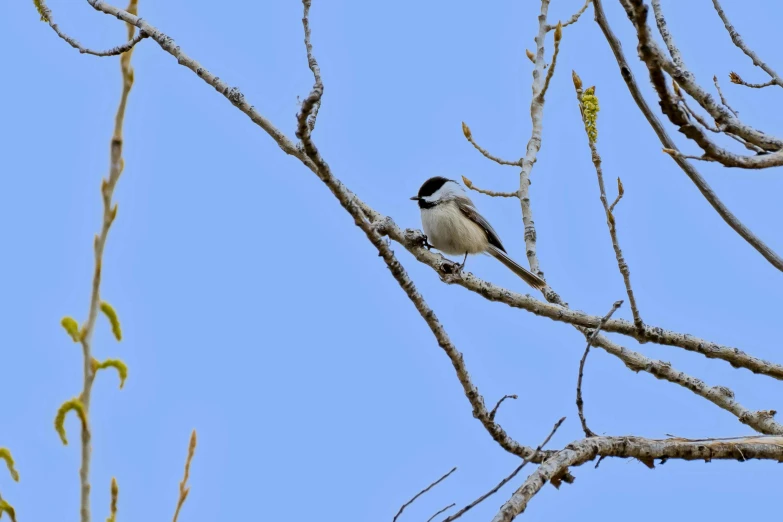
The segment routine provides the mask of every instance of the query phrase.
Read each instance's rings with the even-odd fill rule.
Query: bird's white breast
[[[468,219],[459,209],[456,203],[449,201],[437,205],[428,209],[421,209],[421,214],[423,229],[428,238],[430,244],[442,252],[452,255],[476,254],[486,251],[488,244],[487,236],[483,229]]]

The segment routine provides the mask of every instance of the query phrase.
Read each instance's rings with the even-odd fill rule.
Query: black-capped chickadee
[[[454,255],[465,255],[461,268],[465,263],[468,254],[488,254],[496,258],[531,286],[537,289],[543,289],[547,282],[518,264],[508,256],[497,234],[484,217],[480,215],[462,187],[455,181],[437,176],[429,179],[420,187],[418,195],[409,199],[417,201],[421,211],[421,217],[424,232],[430,245],[447,254]]]

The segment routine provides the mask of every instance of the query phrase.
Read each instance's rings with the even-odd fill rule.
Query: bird
[[[521,266],[509,257],[498,235],[490,224],[479,212],[460,184],[455,181],[439,176],[428,178],[421,186],[417,195],[409,198],[418,202],[423,228],[428,244],[445,254],[454,255],[464,255],[463,261],[459,268],[463,268],[469,254],[488,254],[497,259],[533,288],[541,290],[548,284],[538,276]]]

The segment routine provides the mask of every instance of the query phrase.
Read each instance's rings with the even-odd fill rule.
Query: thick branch
[[[783,141],[759,131],[743,123],[727,108],[715,102],[712,96],[701,88],[696,82],[692,74],[684,66],[680,66],[667,58],[652,37],[647,21],[648,8],[643,0],[627,0],[623,5],[637,32],[639,56],[648,69],[652,83],[658,94],[663,112],[689,138],[693,140],[711,157],[725,166],[755,169],[783,165]],[[740,156],[720,147],[709,139],[699,127],[690,124],[683,109],[674,103],[671,96],[668,92],[664,72],[668,74],[715,119],[721,128],[773,153],[759,156]]]
[[[783,259],[759,238],[732,213],[718,197],[696,168],[682,157],[672,156],[674,160],[692,181],[705,198],[727,224],[733,229],[777,269],[783,271]],[[612,50],[619,67],[622,76],[633,98],[665,148],[678,150],[675,144],[666,131],[661,122],[650,108],[641,93],[623,52],[621,44],[609,25],[604,13],[601,0],[594,0],[595,19],[605,36]]]
[[[525,510],[529,502],[547,482],[567,472],[569,467],[578,466],[599,457],[635,458],[649,463],[654,459],[704,460],[706,462],[713,460],[736,460],[742,462],[753,459],[759,459],[783,462],[783,437],[747,437],[730,440],[647,439],[639,437],[593,437],[572,443],[549,459],[538,468],[499,510],[491,522],[509,522]]]

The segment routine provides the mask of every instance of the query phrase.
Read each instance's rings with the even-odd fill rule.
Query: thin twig
[[[508,192],[501,192],[488,190],[479,188],[475,186],[471,180],[464,176],[462,176],[463,181],[466,187],[477,192],[493,197],[505,197],[507,198],[518,197],[518,191]]]
[[[117,46],[104,51],[96,51],[82,46],[78,41],[61,30],[58,25],[54,21],[51,9],[46,5],[45,0],[39,0],[36,3],[42,21],[47,22],[57,35],[82,54],[86,54],[101,57],[117,56],[127,52],[134,48],[134,46],[147,37],[148,35],[141,30],[135,37],[131,35],[126,43]]]
[[[590,4],[591,0],[585,0],[584,5],[565,22],[562,22],[562,27],[564,28],[577,22],[581,16],[586,10]],[[547,32],[554,30],[558,25],[547,25]]]
[[[615,199],[609,208],[610,213],[614,211],[615,206],[619,203],[622,198],[624,194],[624,188],[620,178],[619,176],[617,179],[618,191],[618,193]]]
[[[529,460],[523,460],[523,462],[509,475],[488,492],[483,495],[456,513],[446,518],[441,522],[452,522],[497,492],[507,483],[511,480],[528,464]],[[567,417],[563,417],[555,423],[547,438],[536,448],[536,455],[542,450],[551,439]]]
[[[721,100],[722,104],[732,112],[735,116],[739,117],[739,112],[733,109],[728,103],[726,99],[723,94],[718,81],[717,75],[713,75],[713,81]]]
[[[427,521],[428,522],[432,522],[432,520],[436,518],[439,515],[450,509],[456,505],[457,504],[453,503],[443,508],[431,516]]]
[[[521,166],[521,160],[509,161],[493,155],[476,143],[473,137],[470,129],[466,123],[462,122],[462,128],[465,138],[483,155],[487,158],[501,165],[516,166]]]
[[[490,420],[494,420],[497,411],[501,404],[507,399],[515,399],[515,400],[519,397],[515,394],[511,395],[505,395],[499,400],[491,411],[490,414]]]
[[[705,155],[700,155],[702,156],[684,154],[677,150],[664,148],[662,151],[670,156],[675,157],[686,160],[702,161],[709,162],[714,162],[714,159]]]
[[[779,85],[774,78],[770,81],[763,83],[753,83],[747,82],[740,77],[737,73],[732,71],[729,74],[730,81],[735,84],[741,85],[752,88],[759,89],[774,85]]]
[[[675,161],[696,186],[709,203],[726,223],[778,270],[783,271],[783,259],[738,219],[724,204],[694,166],[684,159],[673,156]],[[603,11],[601,0],[594,0],[595,19],[602,31],[616,59],[622,76],[634,100],[660,140],[664,148],[676,150],[676,146],[657,117],[652,111],[643,97],[623,52],[622,45],[610,27]]]
[[[190,472],[190,468],[197,444],[196,430],[193,430],[191,436],[188,449],[188,452],[185,465],[183,479],[179,485],[179,496],[175,512],[173,518],[173,522],[177,522],[180,511],[188,496],[189,492],[188,480]]]
[[[539,99],[541,100],[542,104],[546,93],[547,92],[556,67],[557,59],[559,55],[560,44],[562,37],[562,27],[560,23],[557,24],[554,34],[554,48],[552,60],[547,72],[543,86],[538,95]]]
[[[576,403],[581,424],[586,437],[593,437],[597,435],[588,427],[583,411],[582,384],[585,363],[591,347],[605,322],[609,320],[616,310],[623,304],[623,300],[618,300],[613,305],[610,311],[605,315],[588,340],[585,350],[580,362],[576,392]]]
[[[309,13],[311,6],[311,0],[303,0],[303,4],[304,12],[302,20],[305,36],[305,44],[308,62],[308,65],[313,74],[315,83],[312,90],[320,89],[322,97],[324,87],[322,82],[320,68],[314,55],[311,40],[311,32],[309,22]],[[317,103],[314,107],[308,121],[308,125],[311,132],[314,130],[321,101],[320,96]]]
[[[775,84],[783,88],[783,81],[774,70],[761,60],[757,53],[756,53],[745,44],[742,38],[728,19],[722,8],[719,0],[713,0],[713,4],[716,11],[723,22],[726,29],[728,31],[733,42],[738,48],[752,60],[754,65],[759,67],[767,73],[772,79],[769,83],[761,85],[764,86]]]
[[[417,493],[417,494],[404,504],[402,505],[397,513],[393,518],[393,522],[396,522],[398,518],[406,508],[422,495],[429,491],[435,486],[450,476],[454,472],[458,469],[455,467],[448,472],[425,488]]]
[[[731,133],[723,131],[714,125],[710,125],[702,115],[701,115],[695,110],[691,108],[686,99],[679,91],[675,81],[675,90],[679,96],[678,101],[682,103],[687,113],[705,128],[711,132],[718,134],[722,134],[736,141],[742,145],[747,149],[759,154],[763,154],[766,152],[759,147]],[[697,158],[701,160],[703,158],[699,157]]]

